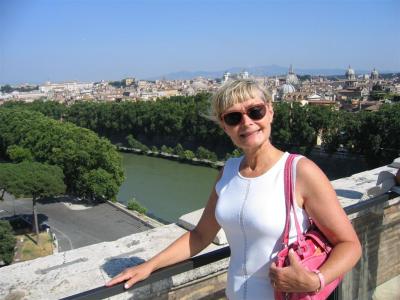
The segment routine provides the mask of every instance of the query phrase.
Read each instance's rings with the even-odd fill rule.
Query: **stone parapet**
[[[58,299],[86,291],[103,285],[110,279],[126,268],[145,261],[166,247],[186,231],[175,224],[169,224],[122,238],[112,242],[105,242],[76,249],[29,261],[18,263],[1,268],[0,277],[0,299]],[[209,276],[227,270],[227,260],[225,260],[161,281],[150,286],[146,286],[133,292],[128,292],[113,298],[118,299],[128,299],[135,293],[135,299],[147,298],[157,294],[168,293],[171,289]],[[216,245],[212,244],[199,254],[222,248]]]
[[[179,218],[177,224],[187,230],[193,230],[199,221],[204,210],[204,208],[200,209],[184,215]],[[226,245],[228,244],[225,233],[222,228],[220,229],[217,234],[213,241],[215,244],[220,245]]]
[[[102,286],[111,278],[127,267],[143,262],[159,252],[184,233],[185,229],[175,224],[171,224],[156,227],[150,230],[125,237],[112,242],[105,242],[80,248],[25,262],[17,263],[0,269],[0,299],[57,299],[83,292]],[[400,273],[399,235],[400,231],[400,197],[389,197],[390,174],[395,174],[396,169],[386,166],[337,180],[332,183],[344,208],[357,204],[361,204],[361,211],[350,214],[350,218],[362,242],[363,252],[362,258],[355,268],[345,276],[340,293],[340,299],[379,299],[376,288],[396,279]],[[209,296],[219,298],[225,285],[228,258],[197,269],[115,296],[111,299],[205,299]],[[362,208],[363,203],[366,203],[372,199],[382,199],[374,205]],[[212,244],[201,253],[205,253],[222,247],[218,245]],[[394,293],[400,294],[399,286],[395,286]],[[193,224],[197,222],[196,218],[192,219]],[[197,219],[201,213],[196,213]]]

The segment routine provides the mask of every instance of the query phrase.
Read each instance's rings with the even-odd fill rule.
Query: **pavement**
[[[51,200],[37,202],[37,208],[39,224],[47,224],[52,232],[56,235],[60,252],[66,251],[106,241],[113,241],[125,236],[144,231],[152,228],[123,212],[117,208],[107,203],[88,205],[76,199],[64,197]],[[0,202],[0,220],[9,218],[15,215],[21,216],[31,221],[32,209],[32,201],[29,199],[16,199],[11,195],[5,194],[5,200]]]

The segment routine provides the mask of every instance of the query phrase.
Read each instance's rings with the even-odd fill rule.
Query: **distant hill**
[[[283,75],[287,74],[289,67],[284,67],[277,65],[266,65],[268,66],[242,67],[235,67],[224,70],[216,71],[182,71],[170,73],[155,77],[147,78],[151,80],[163,78],[171,80],[175,80],[190,79],[198,77],[209,78],[221,78],[225,72],[229,72],[233,74],[238,73],[244,70],[250,73],[250,75],[261,76],[276,76]],[[316,75],[333,76],[335,75],[340,76],[345,74],[347,68],[339,69],[340,68],[330,69],[313,69],[305,68],[307,69],[297,68],[294,67],[294,72],[299,75]],[[355,69],[356,75],[363,74],[370,74],[371,70],[359,70]],[[391,73],[394,71],[378,70],[381,73]]]

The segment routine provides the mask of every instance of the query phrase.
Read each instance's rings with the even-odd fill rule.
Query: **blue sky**
[[[400,71],[400,1],[396,0],[309,0],[272,0],[268,1],[208,0],[107,0],[0,0],[0,84],[11,83],[75,80],[86,81],[121,79],[125,77],[148,78],[178,71],[195,71],[199,70],[214,71],[227,69],[231,67],[247,67],[277,64],[285,67],[292,63],[297,68],[346,68],[350,63],[353,68],[371,70],[374,66],[379,70]]]

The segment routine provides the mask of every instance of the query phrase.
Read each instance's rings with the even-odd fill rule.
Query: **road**
[[[55,234],[58,242],[60,252],[106,241],[112,241],[125,236],[150,229],[144,224],[107,203],[103,203],[91,206],[84,206],[75,202],[71,202],[65,199],[53,201],[43,201],[37,203],[37,208],[39,223],[47,223]],[[5,201],[0,201],[0,220],[15,215],[25,216],[30,219],[32,212],[32,201],[28,199],[15,199],[10,195],[5,194]]]

